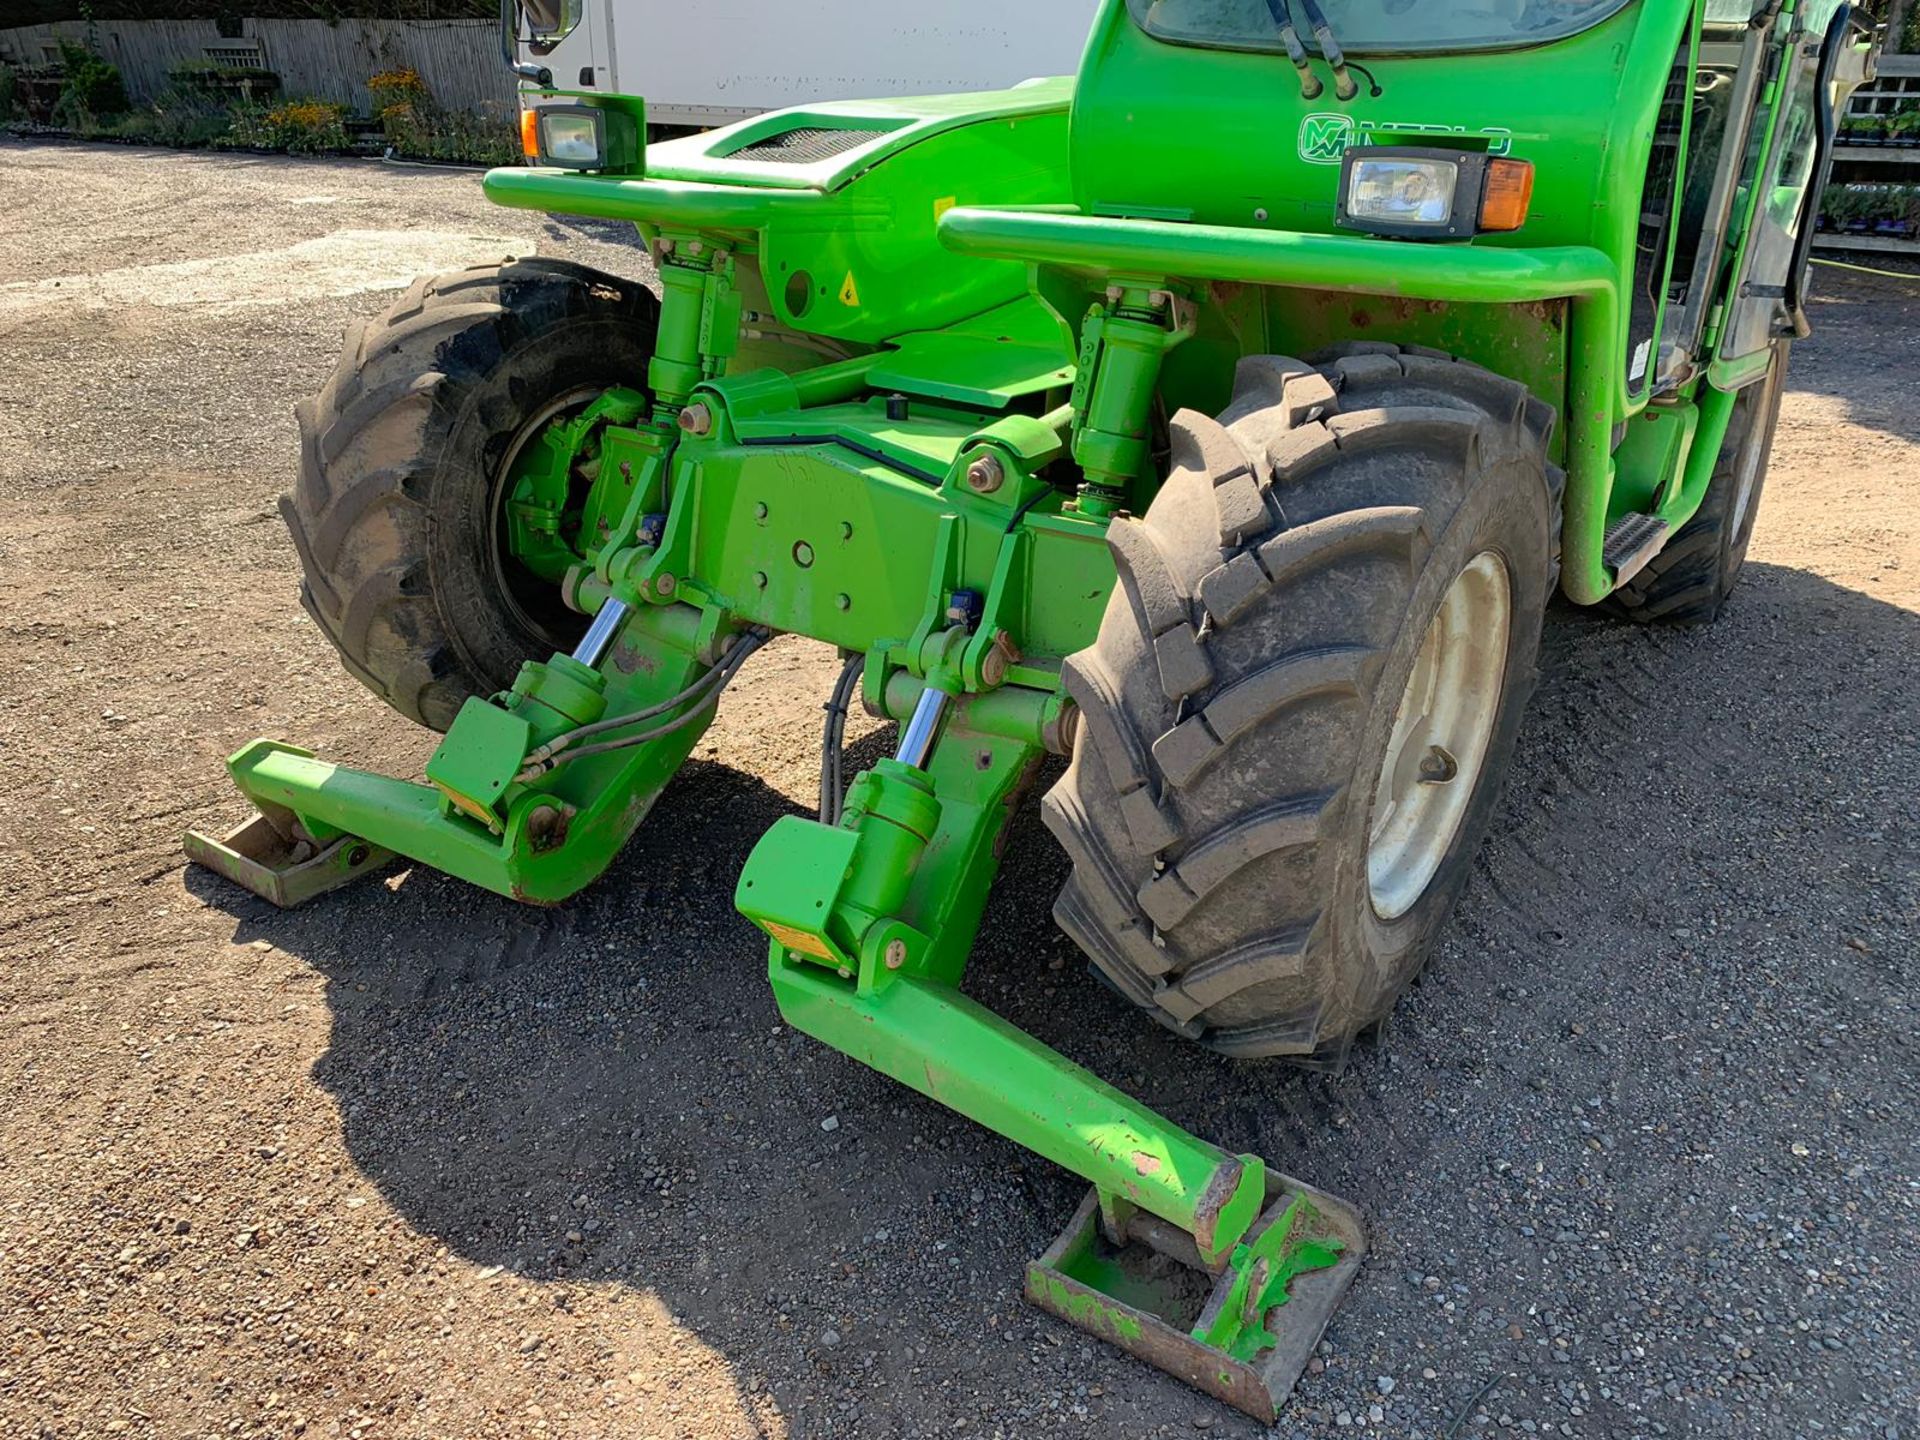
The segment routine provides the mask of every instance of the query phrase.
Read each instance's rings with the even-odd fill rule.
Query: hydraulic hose
[[[1276,25],[1279,36],[1291,62],[1299,73],[1302,98],[1310,100],[1315,99],[1324,91],[1324,86],[1312,69],[1305,49],[1293,24],[1288,0],[1266,0],[1268,10]]]
[[[1301,0],[1316,42],[1334,77],[1336,98],[1345,101],[1353,99],[1358,93],[1358,85],[1348,72],[1343,53],[1317,0]]]
[[[771,633],[759,629],[740,636],[714,668],[676,695],[639,710],[569,730],[530,753],[516,780],[523,784],[572,761],[643,744],[669,735],[689,724],[712,707],[751,654],[767,642]],[[690,707],[668,722],[635,734],[575,749],[582,740],[624,728],[684,706]]]
[[[822,766],[819,813],[821,824],[836,825],[841,817],[845,791],[843,776],[845,727],[854,689],[864,669],[866,657],[863,653],[848,657],[825,708],[826,716],[822,744]]]

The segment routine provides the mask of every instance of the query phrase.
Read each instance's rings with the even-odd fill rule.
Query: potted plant
[[[280,78],[275,71],[257,67],[229,66],[203,60],[182,62],[171,69],[170,78],[176,88],[224,98],[231,97],[246,102],[269,99],[280,90]]]
[[[1871,226],[1870,214],[1871,196],[1864,188],[1848,186],[1842,189],[1835,202],[1832,213],[1836,222],[1836,228],[1843,233],[1854,234],[1865,233]]]
[[[1875,233],[1899,239],[1912,239],[1920,230],[1920,186],[1903,185],[1889,187],[1885,216],[1875,225]]]
[[[1846,143],[1853,145],[1878,146],[1883,142],[1883,118],[1877,115],[1863,114],[1850,114],[1842,120],[1840,128]]]

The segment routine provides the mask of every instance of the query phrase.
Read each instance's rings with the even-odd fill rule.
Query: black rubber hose
[[[569,749],[583,739],[625,727],[670,711],[699,697],[717,682],[724,670],[737,658],[743,660],[769,638],[764,633],[750,632],[730,647],[717,665],[679,693],[639,710],[584,725],[556,737],[529,755],[529,761],[538,763]]]
[[[843,772],[845,726],[854,689],[864,669],[866,656],[858,653],[846,661],[825,708],[826,718],[823,734],[819,817],[822,824],[836,825],[840,819],[844,797]]]
[[[697,685],[681,693],[672,703],[691,698],[695,701],[685,712],[663,724],[638,733],[564,752],[529,765],[515,779],[524,783],[577,760],[634,747],[670,735],[692,723],[716,705],[722,693],[754,650],[764,643],[764,637],[757,636],[749,643],[736,644],[724,660]],[[614,726],[631,723],[639,717],[635,715],[600,724]]]
[[[1275,23],[1290,60],[1300,75],[1302,97],[1311,101],[1323,93],[1324,86],[1312,70],[1306,51],[1294,26],[1288,0],[1266,0],[1268,10]]]

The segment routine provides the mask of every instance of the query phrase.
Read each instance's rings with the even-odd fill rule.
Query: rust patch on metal
[[[659,660],[652,652],[622,640],[613,650],[612,661],[614,668],[625,675],[643,674],[651,677],[659,671]]]
[[[1218,1167],[1210,1179],[1196,1206],[1194,1236],[1202,1253],[1211,1254],[1217,1249],[1215,1238],[1221,1210],[1237,1191],[1242,1180],[1244,1168],[1237,1160]]]

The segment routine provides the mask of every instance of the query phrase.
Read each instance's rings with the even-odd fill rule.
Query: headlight
[[[562,168],[599,169],[604,158],[603,119],[601,112],[580,108],[543,107],[539,112],[538,130],[540,159],[546,164]]]
[[[1403,226],[1444,227],[1452,221],[1459,170],[1457,162],[1434,160],[1369,158],[1357,160],[1352,168],[1346,204],[1348,222],[1384,222]]]
[[[1468,238],[1479,232],[1515,230],[1523,223],[1530,203],[1533,168],[1530,162],[1490,157],[1483,152],[1395,147],[1350,146],[1343,158],[1336,222],[1343,227],[1382,235],[1412,238]]]
[[[638,125],[634,116],[622,110],[586,105],[547,105],[534,107],[523,113],[523,133],[531,140],[526,152],[541,165],[570,170],[617,172],[631,171],[638,163]]]

